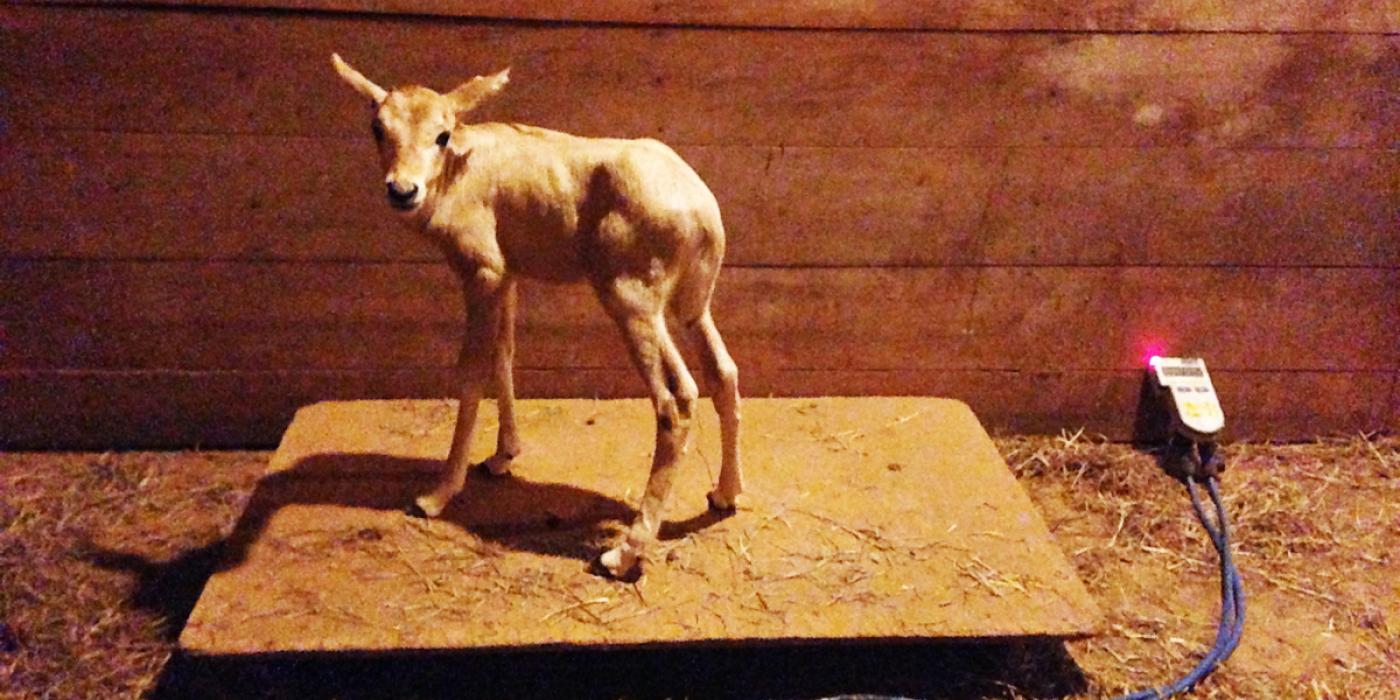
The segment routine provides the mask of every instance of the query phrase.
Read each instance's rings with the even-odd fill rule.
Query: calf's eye
[[[447,131],[443,131],[437,136],[436,143],[439,148],[445,148],[450,140],[450,133]]]
[[[374,137],[377,141],[383,141],[385,135],[383,125],[376,119],[371,126]]]

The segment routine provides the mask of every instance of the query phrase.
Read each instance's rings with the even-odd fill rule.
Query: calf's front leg
[[[496,452],[487,460],[486,467],[491,474],[499,476],[509,473],[514,459],[518,456],[522,449],[515,418],[513,380],[513,360],[515,349],[515,335],[514,331],[517,301],[515,281],[507,277],[500,292],[501,299],[494,348],[494,371],[499,423]]]
[[[416,505],[427,516],[436,517],[463,488],[471,462],[469,454],[479,405],[485,386],[490,379],[498,350],[497,338],[504,312],[506,294],[498,276],[483,269],[467,282],[467,327],[459,363],[462,384],[458,414],[450,450],[440,481],[432,491],[417,498]]]

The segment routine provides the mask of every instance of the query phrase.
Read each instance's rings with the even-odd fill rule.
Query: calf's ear
[[[488,76],[477,76],[459,86],[447,95],[453,101],[456,112],[460,115],[468,112],[484,100],[500,92],[509,81],[509,67]]]

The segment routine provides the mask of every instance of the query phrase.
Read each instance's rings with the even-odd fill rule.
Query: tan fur
[[[477,407],[488,381],[496,385],[501,419],[496,453],[486,462],[490,473],[505,474],[521,449],[514,418],[511,366],[514,351],[515,281],[518,277],[589,283],[620,330],[653,399],[658,418],[653,463],[639,513],[625,541],[599,558],[614,577],[635,575],[648,544],[655,539],[677,462],[686,449],[697,388],[669,331],[668,316],[695,342],[721,418],[722,463],[718,486],[708,495],[712,508],[731,510],[743,488],[738,453],[739,404],[736,369],[712,320],[709,303],[726,243],[717,202],[697,174],[670,148],[654,140],[593,139],[522,125],[466,123],[466,112],[507,85],[508,71],[472,79],[445,95],[417,85],[383,90],[334,55],[333,65],[344,80],[373,102],[388,193],[407,223],[437,245],[464,282],[468,327],[461,358],[464,378],[458,418],[443,480],[416,502],[425,513],[435,517],[464,486]],[[436,142],[445,132],[450,137],[443,148]]]

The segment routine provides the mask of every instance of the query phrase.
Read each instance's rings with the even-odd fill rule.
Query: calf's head
[[[422,86],[399,87],[387,90],[372,82],[336,55],[332,55],[332,62],[337,72],[344,81],[373,102],[374,115],[371,128],[378,145],[381,161],[385,171],[386,194],[391,206],[403,212],[412,212],[422,205],[430,186],[442,172],[447,153],[453,146],[455,127],[478,103],[502,90],[508,81],[508,68],[492,75],[475,77],[444,95]]]

